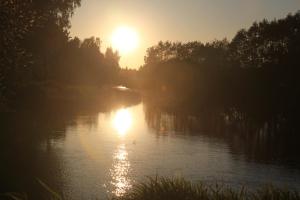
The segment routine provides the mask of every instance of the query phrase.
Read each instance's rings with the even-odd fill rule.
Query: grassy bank
[[[298,191],[279,188],[268,186],[252,191],[248,190],[245,186],[239,189],[235,189],[221,184],[215,184],[211,185],[200,183],[196,184],[192,184],[192,183],[183,179],[177,179],[165,178],[159,177],[161,178],[151,178],[147,181],[136,185],[129,191],[124,196],[120,197],[112,198],[115,200],[222,200],[264,200],[300,200],[300,195]]]
[[[276,187],[270,185],[266,185],[260,188],[261,189],[251,190],[248,187],[234,188],[219,183],[211,184],[200,183],[194,184],[182,178],[172,178],[157,177],[153,178],[149,178],[146,182],[141,182],[135,185],[123,195],[119,197],[113,197],[109,200],[300,200],[300,191]],[[64,196],[59,194],[51,189],[48,185],[38,179],[39,184],[43,187],[46,193],[46,199],[57,200],[68,200]],[[26,194],[11,193],[7,193],[1,196],[8,200],[31,200]],[[87,196],[86,199],[90,199]]]

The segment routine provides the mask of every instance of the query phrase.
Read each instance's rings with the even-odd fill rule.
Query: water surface
[[[295,150],[295,143],[289,140],[283,140],[282,136],[270,135],[263,132],[247,134],[221,129],[218,133],[207,128],[205,119],[188,115],[178,115],[171,112],[165,112],[141,102],[135,105],[118,107],[104,112],[95,112],[64,114],[62,109],[54,114],[48,113],[41,114],[25,113],[10,117],[4,116],[3,118],[1,142],[1,192],[14,191],[22,191],[37,195],[39,190],[43,191],[40,185],[36,183],[36,177],[47,183],[51,188],[73,199],[90,198],[103,198],[113,195],[121,195],[138,181],[142,180],[149,176],[159,175],[177,177],[183,177],[194,182],[201,181],[213,182],[217,180],[236,186],[244,184],[254,187],[262,184],[271,183],[300,189],[300,176],[299,159]]]

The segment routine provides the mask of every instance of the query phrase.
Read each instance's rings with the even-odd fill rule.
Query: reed
[[[154,178],[150,178],[145,182],[140,183],[136,185],[129,191],[121,197],[114,197],[113,200],[300,200],[300,196],[298,191],[285,189],[280,188],[271,186],[265,186],[261,188],[254,191],[252,189],[251,191],[243,187],[239,189],[235,189],[225,185],[217,183],[213,184],[208,184],[200,183],[194,184],[181,178],[174,178],[156,177]]]
[[[265,186],[256,190],[249,190],[245,187],[241,187],[240,189],[233,188],[219,183],[209,184],[198,182],[200,183],[195,184],[182,178],[176,178],[157,177],[153,178],[148,178],[146,182],[141,182],[135,185],[123,195],[118,197],[116,196],[110,198],[110,200],[300,200],[300,195],[299,191],[270,186]],[[39,184],[43,187],[48,194],[49,200],[68,200],[63,195],[59,194],[52,189],[45,183],[38,179]],[[26,194],[14,193],[7,193],[0,195],[0,198],[3,197],[8,200],[30,200]],[[89,199],[87,196],[82,199]]]

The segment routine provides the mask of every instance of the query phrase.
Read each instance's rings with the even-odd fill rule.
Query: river
[[[94,199],[101,199],[116,195],[121,195],[139,181],[144,180],[149,176],[156,176],[183,177],[194,182],[200,181],[209,182],[219,181],[237,187],[244,185],[254,187],[267,183],[300,189],[300,170],[298,153],[294,151],[293,146],[282,146],[290,143],[279,143],[283,139],[278,140],[260,133],[254,136],[249,136],[227,133],[214,133],[206,129],[197,127],[201,123],[197,117],[190,116],[182,117],[150,107],[144,101],[134,105],[125,105],[111,110],[99,112],[72,114],[65,115],[63,109],[54,113],[37,114],[19,113],[17,118],[4,116],[1,132],[1,178],[1,192],[14,191],[27,193],[39,196],[43,189],[36,179],[42,180],[54,190],[68,198],[75,199],[89,198]],[[288,151],[282,153],[282,149],[291,149]],[[5,132],[8,136],[3,136]]]

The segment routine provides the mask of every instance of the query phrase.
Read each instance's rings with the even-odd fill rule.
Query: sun
[[[131,52],[138,47],[138,36],[137,32],[133,29],[129,27],[125,26],[121,26],[114,30],[111,38],[112,46],[115,50],[118,50],[120,54],[126,54]]]

